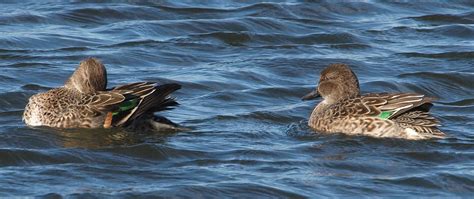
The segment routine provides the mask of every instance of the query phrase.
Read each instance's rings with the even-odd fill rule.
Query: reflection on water
[[[77,147],[86,148],[99,148],[119,146],[136,144],[145,142],[143,140],[139,140],[139,137],[131,133],[125,131],[99,130],[81,130],[70,130],[69,131],[61,130],[54,131],[57,135],[63,147],[73,148]]]
[[[87,148],[91,149],[106,148],[125,146],[129,146],[144,143],[163,143],[167,137],[171,136],[178,132],[174,131],[146,132],[142,132],[128,131],[124,129],[120,129],[114,128],[116,129],[68,129],[64,130],[56,129],[49,129],[48,128],[49,132],[53,132],[57,140],[61,142],[62,147],[73,148]]]

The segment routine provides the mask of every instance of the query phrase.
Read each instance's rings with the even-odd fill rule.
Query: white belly
[[[419,133],[413,129],[411,128],[405,128],[406,136],[407,134],[407,139],[418,140],[418,139],[422,139],[425,137],[423,136]]]
[[[25,117],[23,118],[26,124],[30,126],[44,126],[44,125],[40,117],[40,114],[38,110],[36,109],[30,109],[25,111],[28,111],[28,117]]]

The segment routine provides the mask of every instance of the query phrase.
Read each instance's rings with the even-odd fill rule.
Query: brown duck
[[[160,84],[153,82],[140,82],[123,85],[110,89],[106,89],[107,83],[107,76],[105,67],[98,59],[90,58],[81,62],[77,69],[67,81],[63,87],[53,89],[46,92],[34,95],[30,98],[23,115],[23,119],[26,124],[30,126],[44,126],[60,128],[99,128],[122,127],[143,127],[143,125],[158,130],[163,127],[176,127],[177,125],[163,117],[154,116],[152,113],[170,109],[179,104],[174,99],[169,97],[171,93],[181,88],[179,84],[174,83],[168,84]]]
[[[320,96],[324,99],[314,109],[311,114],[308,125],[315,130],[320,132],[337,133],[342,133],[350,135],[361,135],[375,137],[397,138],[414,140],[436,138],[442,138],[446,135],[438,129],[439,121],[430,115],[428,112],[431,107],[433,98],[427,97],[425,95],[413,93],[372,93],[361,95],[358,80],[353,71],[346,64],[333,64],[325,68],[321,73],[319,83],[316,89],[302,98],[304,100],[314,99]]]

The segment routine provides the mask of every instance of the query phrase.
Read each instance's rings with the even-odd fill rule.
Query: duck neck
[[[332,104],[329,100],[325,99],[321,101],[314,109],[312,114],[318,114],[325,111],[328,107],[332,105],[333,103]]]
[[[355,96],[357,96],[357,93],[352,93],[352,95],[348,95],[351,93],[347,93],[346,92],[347,96],[345,95],[339,94],[341,95],[336,95],[336,97],[332,95],[324,97],[323,98],[323,99],[314,109],[312,113],[312,116],[315,116],[325,111],[333,105],[345,99]]]

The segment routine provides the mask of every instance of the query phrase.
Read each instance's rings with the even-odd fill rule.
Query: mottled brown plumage
[[[143,121],[137,122],[137,120],[148,120],[152,121],[154,119],[153,112],[169,109],[179,104],[168,96],[182,86],[177,84],[167,84],[159,85],[154,82],[140,82],[119,86],[106,91],[107,79],[106,69],[103,64],[96,59],[91,58],[81,62],[79,66],[66,82],[65,86],[34,95],[30,98],[23,115],[23,119],[27,125],[34,126],[45,126],[61,128],[100,128],[136,126],[137,123],[144,123]]]
[[[432,105],[432,99],[421,94],[411,93],[373,93],[360,95],[359,83],[356,76],[350,68],[344,64],[332,64],[321,72],[319,83],[316,90],[303,97],[303,100],[312,99],[320,95],[324,100],[315,107],[308,122],[309,126],[317,131],[333,133],[343,133],[351,135],[363,135],[375,137],[386,137],[419,140],[417,139],[442,138],[446,135],[438,129],[439,123],[434,117],[430,116],[428,112]]]

